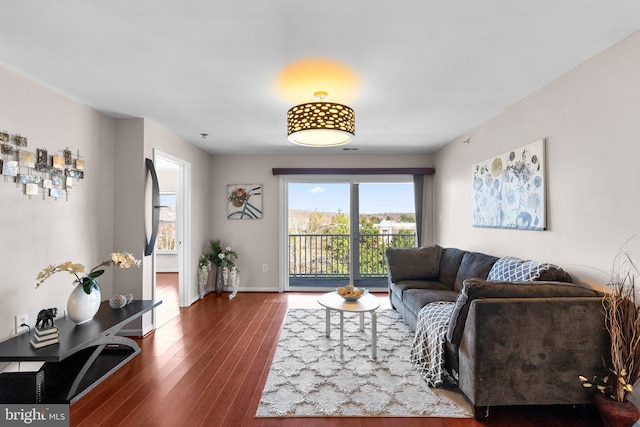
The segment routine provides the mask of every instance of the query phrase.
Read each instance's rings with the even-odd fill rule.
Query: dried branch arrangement
[[[608,285],[608,291],[603,298],[603,302],[605,317],[605,326],[609,333],[611,342],[610,351],[611,355],[610,366],[606,366],[613,375],[600,379],[596,377],[590,380],[582,376],[580,378],[584,387],[595,387],[606,396],[618,402],[625,402],[633,391],[633,387],[640,378],[640,310],[636,303],[635,280],[639,272],[635,264],[627,253],[621,253],[615,260]]]

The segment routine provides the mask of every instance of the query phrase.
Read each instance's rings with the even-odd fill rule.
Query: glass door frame
[[[413,175],[326,175],[281,175],[279,181],[279,266],[279,293],[291,290],[289,283],[289,251],[288,220],[289,204],[288,183],[339,183],[350,184],[350,210],[349,214],[350,222],[350,280],[358,279],[360,275],[359,271],[355,272],[353,267],[359,262],[359,188],[358,183],[413,183]],[[327,288],[295,287],[294,291],[326,291]]]

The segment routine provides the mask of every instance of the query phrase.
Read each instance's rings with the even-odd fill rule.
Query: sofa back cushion
[[[455,248],[445,248],[442,253],[440,264],[440,271],[438,281],[444,285],[449,289],[453,290],[454,288],[457,274],[464,255],[467,251],[462,250]]]
[[[469,279],[464,282],[463,288],[458,297],[449,324],[447,335],[447,340],[454,344],[459,345],[470,306],[475,299],[486,298],[537,298],[560,297],[588,297],[601,296],[601,293],[583,285],[573,283],[561,282],[534,281],[522,282],[506,282],[490,281],[479,279]]]
[[[496,261],[488,275],[487,280],[506,281],[548,281],[571,282],[571,276],[561,268],[553,264],[534,261],[527,261],[514,257],[503,257]]]
[[[456,276],[454,290],[461,291],[463,287],[463,283],[466,279],[475,278],[486,279],[494,264],[498,259],[498,257],[476,252],[466,252],[464,255]]]
[[[437,245],[418,248],[388,248],[386,251],[386,258],[391,282],[397,282],[403,280],[431,280],[438,279],[440,260],[443,248]]]

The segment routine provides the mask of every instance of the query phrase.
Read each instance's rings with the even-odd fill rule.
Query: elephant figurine
[[[53,307],[55,308],[44,309],[39,312],[37,317],[37,321],[35,326],[43,328],[47,327],[47,325],[54,326],[54,319],[57,314],[57,308]]]

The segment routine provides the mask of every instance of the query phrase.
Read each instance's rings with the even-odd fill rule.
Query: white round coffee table
[[[360,330],[364,332],[364,313],[369,312],[371,316],[372,354],[372,358],[377,358],[377,319],[375,310],[380,306],[378,299],[373,295],[369,293],[365,294],[356,301],[351,302],[344,299],[335,291],[321,295],[318,299],[318,303],[326,308],[326,336],[330,338],[330,332],[331,328],[330,321],[330,314],[331,310],[340,312],[340,358],[343,358],[344,315],[344,312],[352,312],[360,314]]]

